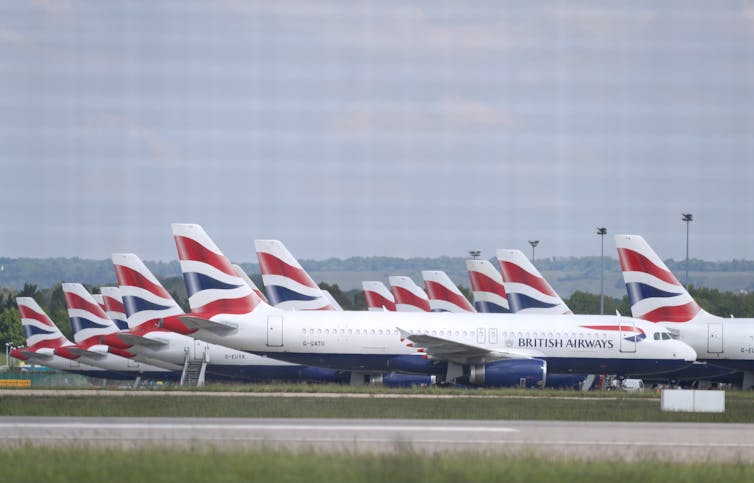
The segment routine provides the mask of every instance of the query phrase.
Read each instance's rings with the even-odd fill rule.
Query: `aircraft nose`
[[[676,355],[681,358],[685,361],[692,362],[696,361],[697,357],[696,351],[689,345],[679,341],[675,341],[678,347],[676,351]]]

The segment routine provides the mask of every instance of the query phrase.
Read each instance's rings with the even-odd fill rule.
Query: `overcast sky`
[[[422,2],[146,1],[6,0],[0,3],[0,256],[107,258],[112,251],[134,251],[146,259],[175,259],[170,222],[200,222],[232,259],[254,261],[253,238],[280,238],[300,258],[360,256],[461,256],[474,247],[490,258],[496,248],[529,249],[527,240],[540,239],[536,257],[599,255],[598,225],[612,233],[641,233],[665,259],[685,257],[685,227],[680,213],[692,211],[691,257],[708,259],[754,258],[754,3],[741,2],[527,2]],[[613,237],[607,237],[606,253],[614,257]]]

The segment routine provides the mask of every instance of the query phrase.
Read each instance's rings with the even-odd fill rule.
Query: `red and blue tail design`
[[[266,305],[238,275],[230,262],[215,244],[201,226],[194,224],[173,224],[172,228],[192,312],[199,317],[206,319],[222,315],[233,316],[249,314],[261,305]]]
[[[640,235],[616,235],[615,240],[633,317],[653,322],[668,322],[681,323],[688,322],[701,314],[706,314],[658,256]]]
[[[471,259],[466,261],[466,265],[469,276],[474,298],[474,305],[477,311],[481,313],[510,313],[509,304],[501,275],[488,260],[483,260]]]
[[[363,281],[362,284],[368,309],[370,311],[396,311],[396,307],[395,300],[392,294],[382,282],[376,281]]]
[[[282,242],[278,240],[255,240],[255,246],[264,284],[270,300],[275,307],[287,310],[337,310]]]
[[[430,308],[432,312],[477,312],[474,308],[448,276],[445,272],[437,270],[422,271],[422,276],[425,288],[429,298]]]
[[[258,297],[266,303],[270,303],[267,298],[264,294],[254,283],[242,268],[240,265],[232,264],[236,272],[246,283]]]
[[[520,250],[498,249],[496,253],[500,266],[502,276],[511,311],[515,313],[535,313],[572,314],[570,309],[529,260]]]
[[[29,297],[17,297],[16,301],[19,311],[28,349],[34,351],[44,348],[49,348],[54,349],[66,345],[70,345],[70,343],[49,317],[33,298]]]
[[[76,344],[85,348],[100,343],[102,336],[117,332],[117,327],[107,316],[104,310],[97,304],[95,300],[82,284],[76,283],[63,283],[62,288]]]
[[[155,322],[172,316],[183,315],[183,311],[168,292],[137,255],[129,253],[114,253],[112,258],[119,286],[119,290],[123,300],[123,306],[130,328],[134,330],[143,326],[148,326],[150,330],[155,330]]]
[[[396,310],[400,312],[406,312],[410,311],[419,312],[430,312],[429,298],[423,289],[414,283],[412,279],[406,276],[390,276],[389,281],[396,304]]]
[[[119,330],[126,330],[129,328],[120,291],[117,287],[100,287],[100,296],[102,300],[101,306],[103,306],[106,314],[113,322]]]

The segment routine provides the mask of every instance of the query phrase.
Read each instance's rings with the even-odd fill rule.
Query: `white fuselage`
[[[688,322],[679,323],[669,322],[659,322],[672,333],[677,334],[678,338],[696,350],[698,359],[702,361],[708,361],[720,366],[739,370],[754,371],[754,319],[727,319],[715,316],[705,312],[700,312],[695,318]]]
[[[399,329],[411,334],[425,334],[495,352],[515,352],[529,357],[547,360],[550,372],[614,372],[623,373],[661,372],[679,368],[696,359],[693,350],[681,342],[669,339],[667,331],[653,324],[622,317],[577,315],[563,318],[541,315],[368,312],[285,312],[266,307],[244,316],[217,316],[212,319],[236,325],[236,330],[224,333],[201,329],[191,336],[241,350],[298,363],[347,370],[391,370],[416,373],[439,372],[441,364],[449,362],[419,352],[402,340]],[[655,334],[664,334],[666,338],[655,340]]]

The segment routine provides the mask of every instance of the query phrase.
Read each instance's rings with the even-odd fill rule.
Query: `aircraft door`
[[[278,315],[269,315],[267,321],[267,347],[283,347],[283,330],[282,332],[283,317]]]
[[[198,339],[194,339],[192,350],[191,359],[195,360],[199,360],[203,358],[206,347],[206,344]]]
[[[620,352],[629,353],[636,353],[636,337],[635,322],[629,322],[622,319],[619,323],[619,334],[620,340],[619,342]]]
[[[723,327],[721,323],[708,323],[708,353],[723,353]]]

